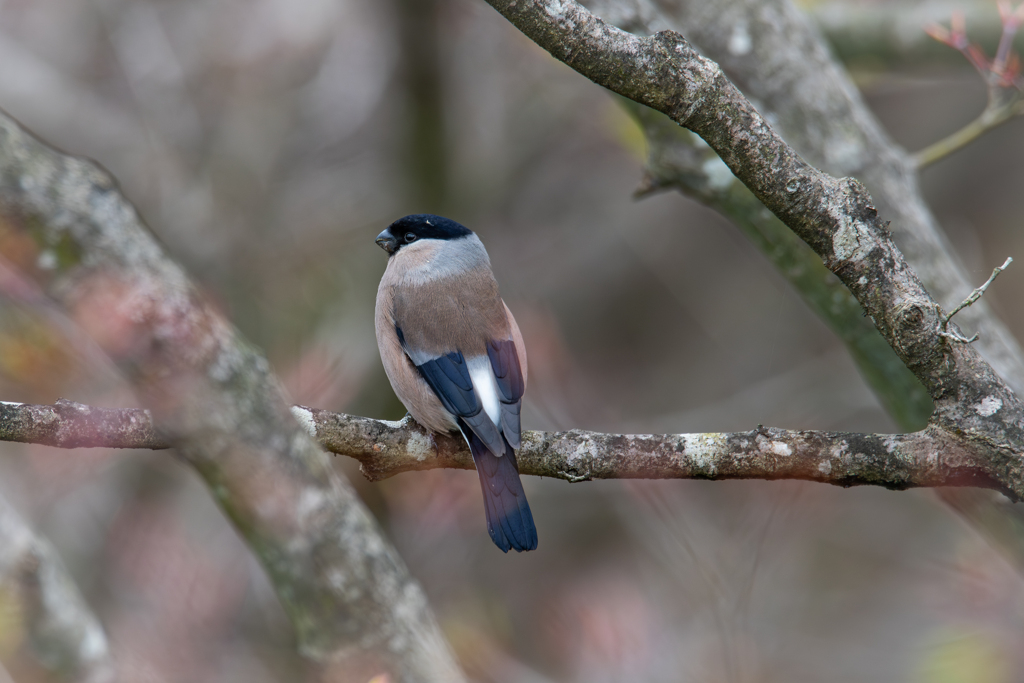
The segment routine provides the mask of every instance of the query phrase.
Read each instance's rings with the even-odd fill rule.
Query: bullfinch
[[[378,289],[375,314],[376,335],[383,365],[395,393],[415,420],[435,433],[460,432],[470,447],[481,484],[489,534],[500,550],[535,550],[539,539],[520,478],[514,449],[520,446],[520,409],[526,383],[527,362],[522,335],[511,313],[501,298],[484,245],[472,231],[452,220],[426,213],[401,217],[378,235],[375,242],[390,255]]]

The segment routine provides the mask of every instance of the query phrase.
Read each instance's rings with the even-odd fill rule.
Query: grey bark
[[[92,162],[55,152],[7,117],[0,115],[0,213],[11,226],[34,237],[44,267],[34,274],[126,373],[154,418],[155,429],[196,469],[265,568],[295,628],[302,652],[317,659],[335,659],[356,651],[371,654],[399,681],[454,681],[463,680],[420,589],[349,484],[335,473],[327,457],[294,419],[267,362],[200,296],[181,269],[168,259],[109,174]]]
[[[560,60],[603,87],[663,113],[703,138],[753,194],[811,247],[848,288],[907,367],[927,389],[936,406],[929,424],[986,450],[998,479],[1015,489],[1024,446],[1021,428],[1024,406],[975,349],[948,336],[959,332],[955,325],[947,330],[940,305],[932,298],[897,247],[865,187],[852,178],[837,179],[814,168],[789,147],[715,63],[700,54],[678,33],[668,30],[644,38],[613,27],[574,2],[539,1],[528,3],[493,0],[489,3],[528,36]],[[944,244],[915,235],[908,241],[924,262],[937,263]],[[1009,364],[1016,359],[1004,353],[1003,362]]]
[[[891,217],[894,237],[928,289],[950,307],[969,292],[970,284],[920,193],[913,159],[888,138],[812,24],[786,0],[721,0],[710,6],[684,0],[610,0],[594,4],[616,24],[645,35],[667,27],[682,27],[705,54],[719,61],[734,80],[802,155],[831,173],[857,175],[877,197],[883,214]],[[867,381],[901,428],[918,430],[932,410],[931,403],[873,329],[867,329],[852,295],[822,276],[817,258],[772,216],[766,214],[751,193],[730,178],[711,177],[713,153],[665,118],[649,111],[638,115],[651,143],[647,190],[673,187],[713,207],[733,219],[800,292],[809,305],[843,340]],[[983,493],[949,489],[941,498],[1024,568],[1024,538],[1018,507]],[[988,306],[972,306],[961,320],[970,331],[980,331],[979,350],[1016,393],[1024,387],[1024,353]],[[885,6],[859,12],[857,21],[878,21],[877,15],[885,15],[889,31],[871,31],[876,38],[897,41],[901,50],[927,41],[961,57],[954,51],[925,36],[918,14],[907,20],[905,7]],[[971,36],[990,34],[996,43],[1001,32],[995,7],[985,7],[997,30],[970,18]],[[955,9],[949,5],[936,9],[935,4],[917,8],[932,20],[943,20]],[[893,31],[907,32],[908,21],[914,21],[914,40],[901,40]],[[845,36],[856,46],[856,27]]]
[[[969,486],[991,488],[1018,499],[1024,495],[1021,461],[1009,452],[996,461],[990,450],[933,425],[912,434],[867,434],[787,430],[759,427],[751,432],[661,435],[608,434],[576,430],[561,432],[524,431],[517,458],[522,474],[562,479],[572,482],[625,478],[666,479],[797,479],[843,486],[872,485],[899,490],[916,487]],[[432,433],[409,418],[394,423],[296,405],[291,409],[301,425],[329,451],[357,459],[366,478],[376,481],[404,472],[440,468],[475,469],[464,439]],[[85,446],[168,448],[172,444],[153,430],[149,412],[142,410],[104,410],[64,401],[56,406],[5,404],[0,407],[0,439],[27,441],[69,448]],[[65,438],[61,435],[87,433],[87,439]],[[1003,468],[1014,473],[1009,478],[998,475]]]

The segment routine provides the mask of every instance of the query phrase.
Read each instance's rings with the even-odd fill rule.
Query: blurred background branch
[[[31,531],[6,501],[0,499],[0,626],[0,646],[8,654],[23,640],[27,642],[35,659],[55,680],[88,683],[108,683],[116,680],[116,672],[106,635],[96,616],[92,613],[53,547]]]
[[[932,24],[927,27],[928,34],[938,41],[961,52],[978,72],[988,88],[988,101],[982,113],[973,121],[958,131],[915,154],[914,159],[919,169],[967,145],[979,136],[1016,116],[1024,114],[1024,77],[1021,73],[1020,57],[1013,49],[1014,40],[1024,19],[1024,3],[1014,8],[1005,0],[999,0],[998,6],[1002,27],[1001,36],[993,58],[987,58],[983,49],[977,43],[969,41],[966,31],[966,23],[962,12],[954,12],[950,29],[940,24]]]
[[[42,277],[56,298],[80,319],[84,310],[104,308],[102,327],[87,328],[99,345],[123,367],[155,415],[156,427],[204,478],[214,495],[263,564],[293,622],[302,652],[317,660],[360,658],[362,667],[387,671],[398,681],[456,681],[462,678],[421,592],[350,487],[329,466],[323,453],[293,419],[266,362],[198,295],[179,268],[166,257],[109,175],[93,163],[56,152],[28,134],[8,116],[0,116],[0,202],[7,225],[35,240]]]

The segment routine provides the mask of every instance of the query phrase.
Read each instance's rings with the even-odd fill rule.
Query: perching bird
[[[522,336],[512,315],[500,297],[485,247],[473,232],[451,219],[420,213],[397,220],[377,236],[376,243],[390,255],[378,290],[375,317],[376,336],[383,364],[394,391],[416,421],[437,433],[460,431],[470,447],[481,483],[489,534],[501,551],[536,549],[537,533],[520,479],[514,450],[520,446],[520,409],[526,381],[527,363]]]

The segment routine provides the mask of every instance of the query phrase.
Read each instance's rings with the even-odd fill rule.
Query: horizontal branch
[[[521,473],[576,482],[597,479],[635,478],[658,479],[798,479],[842,486],[873,485],[893,489],[948,486],[974,486],[997,489],[1011,496],[1019,496],[987,474],[989,455],[933,426],[915,433],[890,435],[788,430],[760,427],[749,432],[663,435],[623,435],[574,430],[562,432],[525,431],[518,457]],[[474,469],[472,457],[462,438],[428,432],[409,418],[394,423],[297,405],[291,410],[299,421],[328,451],[357,459],[366,478],[376,481],[404,472],[441,468]],[[41,443],[59,447],[168,448],[169,442],[157,434],[148,411],[101,409],[63,400],[52,406],[0,403],[0,440]],[[69,437],[79,431],[84,438]]]
[[[0,402],[0,440],[5,441],[40,444],[62,448],[102,447],[115,448],[163,449],[169,447],[169,441],[158,434],[149,411],[138,409],[115,409],[99,408],[61,399],[53,405],[36,405],[6,402]]]

